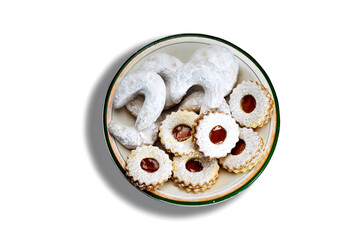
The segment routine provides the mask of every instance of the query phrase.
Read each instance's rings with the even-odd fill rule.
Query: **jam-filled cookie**
[[[191,153],[195,151],[192,133],[194,121],[199,117],[195,112],[184,111],[180,111],[174,112],[167,116],[160,126],[160,130],[159,135],[161,142],[166,149],[170,152],[174,153],[176,155],[182,155]]]
[[[173,162],[173,175],[172,179],[175,185],[184,190],[188,192],[192,192],[196,193],[200,191],[204,191],[212,186],[216,181],[218,177],[219,167],[218,163],[216,159],[211,159],[204,157],[200,152],[195,152],[181,157],[174,157]]]
[[[230,172],[238,173],[241,172],[245,172],[252,169],[256,165],[263,155],[264,145],[263,139],[255,132],[250,128],[240,128],[239,140],[236,145],[226,157],[219,159],[219,164],[224,168]]]
[[[151,190],[156,189],[169,179],[172,173],[172,162],[167,154],[162,150],[157,147],[151,146],[147,146],[143,145],[132,150],[126,161],[126,166],[125,168],[127,177],[128,177],[131,183],[138,187],[142,190],[144,189]]]
[[[271,116],[273,109],[274,102],[269,92],[261,83],[253,81],[244,81],[235,88],[231,94],[229,103],[232,114],[238,123],[242,126],[255,128],[260,127],[267,123]]]
[[[195,147],[206,156],[213,158],[217,158],[226,156],[231,150],[235,145],[238,140],[239,132],[239,128],[236,122],[233,117],[228,114],[211,110],[203,113],[196,121],[194,125],[194,135]]]

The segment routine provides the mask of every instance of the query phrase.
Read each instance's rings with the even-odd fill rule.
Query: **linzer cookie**
[[[219,159],[219,164],[224,168],[230,172],[238,173],[241,172],[245,172],[253,168],[258,162],[262,157],[264,145],[263,140],[259,135],[250,128],[240,128],[239,140],[236,145],[226,157]]]
[[[231,150],[235,145],[238,140],[239,132],[239,128],[236,122],[233,117],[228,114],[211,110],[203,113],[196,121],[194,125],[194,137],[196,148],[206,156],[213,158],[217,158],[226,156]]]
[[[147,146],[143,145],[133,150],[132,150],[126,161],[126,166],[125,168],[127,177],[128,177],[131,183],[138,187],[142,190],[144,189],[151,190],[156,189],[169,179],[172,173],[172,163],[167,154],[162,150],[157,147],[151,146]]]
[[[188,192],[192,192],[196,193],[200,191],[204,191],[210,188],[215,183],[218,176],[219,168],[218,163],[216,159],[211,159],[204,157],[200,152],[195,152],[181,157],[174,157],[173,162],[173,175],[172,179],[175,185],[184,190]]]
[[[180,111],[174,112],[167,116],[165,120],[161,124],[159,133],[160,139],[165,148],[170,152],[174,153],[176,155],[182,155],[191,153],[195,151],[192,133],[193,125],[198,116],[195,112],[190,112],[186,111]]]
[[[273,109],[274,102],[268,90],[260,83],[253,81],[244,81],[235,88],[230,96],[230,102],[229,100],[230,108],[232,114],[238,123],[242,126],[255,128],[260,127],[267,123],[271,116]]]

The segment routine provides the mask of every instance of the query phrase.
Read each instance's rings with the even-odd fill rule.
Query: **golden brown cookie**
[[[256,127],[260,127],[267,123],[271,116],[273,110],[274,102],[270,93],[261,83],[253,81],[244,81],[237,86],[233,91],[230,96],[229,104],[232,115],[241,126],[256,128]]]
[[[193,125],[198,116],[196,113],[183,110],[185,111],[181,111],[173,112],[169,115],[165,117],[167,118],[161,123],[159,135],[161,142],[166,149],[176,155],[183,155],[195,152],[192,133],[193,129]]]
[[[185,156],[179,157],[174,157],[173,162],[173,174],[172,179],[175,185],[184,190],[188,192],[192,192],[196,193],[200,191],[204,191],[209,188],[215,183],[218,176],[219,168],[218,163],[216,159],[210,159],[206,157],[202,154],[198,152],[193,153]]]
[[[232,150],[227,156],[219,159],[219,164],[224,168],[230,172],[238,173],[241,172],[245,172],[251,169],[256,165],[263,155],[264,143],[262,138],[255,132],[250,128],[240,128],[239,140],[236,145]]]
[[[126,169],[126,175],[129,179],[131,183],[138,187],[142,190],[144,189],[151,190],[156,189],[169,179],[172,173],[172,162],[167,154],[162,150],[157,147],[151,146],[147,146],[143,145],[132,150],[126,161],[125,171]]]
[[[239,127],[236,122],[234,118],[229,114],[212,110],[203,113],[196,121],[194,125],[194,139],[197,149],[205,155],[211,158],[217,158],[226,156],[231,150],[235,145],[238,139],[239,133]]]

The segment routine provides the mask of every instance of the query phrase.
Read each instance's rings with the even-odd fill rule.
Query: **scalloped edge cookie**
[[[212,110],[208,110],[201,114],[195,122],[194,127],[194,136],[195,148],[206,156],[213,158],[218,158],[226,156],[231,150],[235,145],[238,140],[239,132],[239,127],[236,122],[234,118],[229,114],[223,112]],[[210,141],[209,134],[212,129],[218,125],[222,126],[226,131],[226,137],[223,143],[219,144],[215,144]]]
[[[184,110],[182,111],[180,110],[176,112],[173,112],[169,115],[166,116],[165,120],[163,120],[159,129],[159,135],[161,143],[165,147],[167,151],[172,153],[178,156],[184,155],[192,153],[196,151],[194,147],[193,140],[193,134],[186,140],[181,142],[176,139],[173,135],[173,131],[176,126],[181,125],[186,125],[192,128],[191,133],[193,132],[195,120],[199,117],[195,112]]]
[[[237,155],[233,155],[230,153],[225,157],[219,159],[219,163],[222,167],[230,172],[237,173],[243,173],[252,169],[259,161],[262,157],[264,152],[264,142],[260,135],[254,131],[250,128],[244,128],[239,128],[240,133],[239,136],[239,140],[242,139],[246,144],[245,148],[241,153]]]
[[[261,127],[268,122],[270,118],[274,108],[274,102],[271,95],[267,89],[259,82],[250,80],[251,81],[244,81],[234,88],[230,96],[229,104],[232,115],[241,126],[250,127],[252,128]],[[247,113],[242,110],[241,103],[242,98],[247,95],[250,95],[254,97],[256,101],[256,107],[251,113]]]
[[[171,177],[172,173],[172,162],[167,154],[162,150],[157,147],[153,146],[142,145],[134,150],[132,150],[127,158],[125,167],[126,175],[131,183],[142,190],[153,190],[159,187],[164,183]],[[146,171],[141,168],[140,164],[143,158],[152,158],[156,159],[159,164],[159,169],[152,173]]]
[[[206,157],[202,154],[197,152],[181,157],[173,157],[173,174],[172,179],[175,185],[184,190],[188,192],[192,192],[196,193],[200,191],[204,191],[212,186],[216,181],[219,175],[219,170],[220,168],[218,164],[217,159],[210,159]],[[186,164],[190,159],[195,159],[201,162],[203,167],[202,171],[196,172],[191,172],[186,169]]]

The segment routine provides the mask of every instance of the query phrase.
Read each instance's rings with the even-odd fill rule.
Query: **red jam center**
[[[255,98],[251,95],[248,95],[244,96],[241,100],[241,107],[243,111],[247,113],[251,113],[256,107],[256,102]]]
[[[186,162],[186,166],[185,166],[188,171],[191,172],[199,172],[203,169],[203,165],[202,165],[201,161],[200,161],[196,159],[192,159]]]
[[[143,160],[142,158],[140,165],[143,170],[150,173],[156,172],[159,168],[159,164],[157,160],[152,158],[144,158]]]
[[[231,154],[234,155],[240,155],[238,154],[242,153],[246,146],[246,144],[244,140],[240,139],[236,144],[236,146],[231,150]]]
[[[191,134],[192,128],[186,125],[182,124],[183,125],[179,125],[174,128],[172,133],[174,137],[178,142],[182,142],[185,141],[191,137]]]
[[[222,126],[218,125],[217,125],[210,131],[209,136],[211,142],[215,144],[219,144],[223,143],[226,138],[227,134],[227,132]]]

